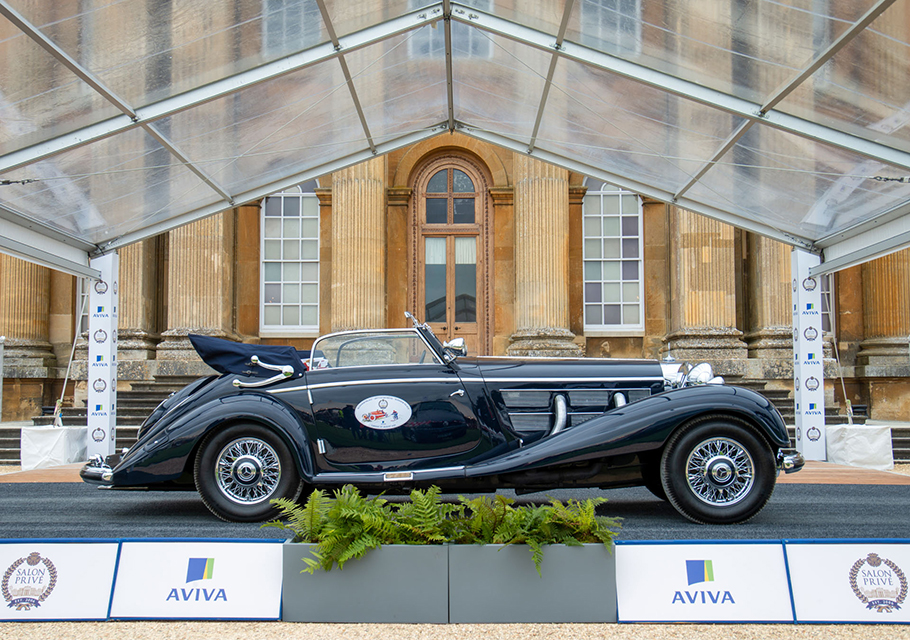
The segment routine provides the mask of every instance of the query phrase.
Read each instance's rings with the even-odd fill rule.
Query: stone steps
[[[176,376],[160,377],[153,381],[134,382],[131,390],[118,392],[116,450],[132,446],[137,438],[138,428],[157,406],[170,395],[196,379],[195,377]],[[20,461],[20,431],[18,426],[9,428],[0,428],[0,462],[16,464]],[[87,426],[87,407],[64,407],[61,413],[61,419],[64,426]],[[44,415],[31,419],[34,426],[49,426],[53,424],[53,415]]]

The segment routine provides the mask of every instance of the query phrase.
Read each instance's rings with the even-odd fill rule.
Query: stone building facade
[[[473,355],[660,358],[670,354],[678,360],[711,362],[729,381],[763,383],[770,388],[792,388],[790,247],[669,205],[645,199],[538,160],[455,133],[445,134],[127,247],[120,251],[118,381],[122,390],[135,381],[208,373],[192,350],[186,335],[200,333],[252,343],[290,343],[303,350],[321,333],[357,328],[407,326],[405,310],[430,323],[441,339],[464,336]],[[875,419],[910,421],[910,249],[835,274],[827,280],[825,354],[828,400],[844,407],[844,396]],[[0,335],[6,336],[3,420],[29,419],[54,402],[60,394],[75,334],[85,332],[80,280],[3,254],[0,258]],[[78,404],[85,395],[86,338],[77,335],[72,384],[65,394]]]

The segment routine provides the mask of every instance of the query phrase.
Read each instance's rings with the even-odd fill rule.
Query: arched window
[[[316,335],[319,325],[319,213],[317,197],[313,191],[317,185],[315,180],[264,198],[261,209],[261,233],[260,330],[263,335],[285,335],[290,332],[299,335]]]

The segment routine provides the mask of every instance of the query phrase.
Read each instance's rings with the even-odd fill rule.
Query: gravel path
[[[0,623],[0,640],[49,640],[69,639],[114,640],[181,640],[189,638],[219,640],[261,640],[298,638],[309,640],[524,640],[544,639],[565,640],[700,640],[713,637],[728,640],[764,640],[780,638],[791,640],[815,639],[834,640],[891,640],[910,639],[910,626],[894,625],[766,625],[636,624],[632,625],[600,624],[386,625],[315,624],[293,623],[145,622],[108,622],[104,623]]]

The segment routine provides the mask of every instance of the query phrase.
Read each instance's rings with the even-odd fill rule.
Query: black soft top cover
[[[279,366],[290,365],[297,374],[302,374],[307,370],[301,359],[309,357],[309,352],[299,352],[290,346],[245,344],[207,336],[189,334],[189,338],[196,351],[205,363],[222,374],[233,374],[265,378],[274,376],[276,372],[253,364],[251,359],[255,354],[262,363]]]

